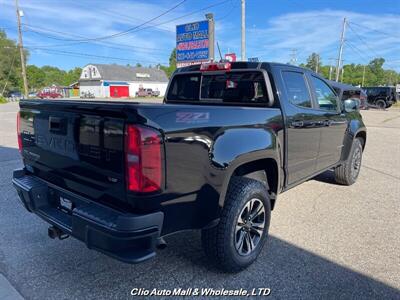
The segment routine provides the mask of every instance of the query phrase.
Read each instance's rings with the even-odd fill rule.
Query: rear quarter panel
[[[280,162],[280,151],[283,138],[283,123],[280,109],[257,107],[179,105],[168,104],[157,107],[138,108],[138,118],[145,120],[146,124],[162,131],[165,142],[165,156],[166,184],[165,191],[161,196],[135,199],[138,208],[145,210],[160,209],[165,212],[164,229],[164,234],[175,231],[188,228],[201,228],[217,218],[223,205],[223,197],[231,175],[235,168],[247,162],[265,158],[273,158]]]

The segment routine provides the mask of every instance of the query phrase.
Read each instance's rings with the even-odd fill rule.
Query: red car
[[[56,87],[52,87],[50,88],[45,88],[41,91],[37,93],[37,97],[38,97],[42,99],[47,99],[51,98],[53,99],[58,98],[62,98],[63,96],[60,89]]]

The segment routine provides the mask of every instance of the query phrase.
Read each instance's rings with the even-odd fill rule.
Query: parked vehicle
[[[279,194],[329,169],[333,169],[336,181],[346,186],[356,182],[360,171],[363,150],[366,143],[366,129],[358,110],[358,100],[346,99],[342,109],[336,93],[323,78],[309,70],[290,65],[271,63],[236,62],[232,63],[211,63],[177,69],[173,75],[163,104],[149,104],[129,102],[79,101],[60,100],[55,103],[39,100],[21,101],[18,117],[18,143],[25,167],[14,171],[13,183],[24,206],[50,224],[49,237],[62,239],[70,235],[84,242],[89,247],[126,263],[139,263],[154,256],[157,247],[165,246],[164,236],[184,229],[201,229],[203,246],[207,254],[223,270],[233,272],[242,270],[255,261],[267,238],[271,215]]]
[[[37,97],[37,93],[35,92],[30,92],[28,95],[29,98],[33,98]]]
[[[397,102],[398,98],[395,87],[363,87],[362,89],[365,91],[368,97],[368,103],[369,103],[381,109],[389,108],[390,107],[395,103]]]
[[[9,98],[18,99],[24,99],[24,95],[19,91],[11,91],[13,92],[9,92],[8,96]]]
[[[54,86],[53,87],[49,87],[45,88],[39,92],[37,93],[37,97],[39,97],[41,99],[50,99],[61,98],[63,97],[61,91],[58,87]]]
[[[136,97],[158,97],[160,96],[160,92],[157,90],[154,91],[150,88],[139,88],[139,89],[136,93]]]
[[[367,99],[367,94],[361,88],[346,84],[341,83],[334,81],[328,81],[330,85],[331,85],[338,95],[342,102],[348,99],[358,99],[359,103],[359,109],[366,110],[370,109],[369,108],[369,107]]]

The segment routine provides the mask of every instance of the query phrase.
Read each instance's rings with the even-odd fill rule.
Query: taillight
[[[161,189],[162,176],[161,139],[158,131],[145,127],[134,125],[127,125],[126,130],[125,146],[126,160],[126,172],[127,190],[135,192],[144,193],[155,192]]]
[[[17,115],[17,131],[18,145],[19,151],[21,154],[22,150],[22,140],[20,128],[20,112],[18,112]]]

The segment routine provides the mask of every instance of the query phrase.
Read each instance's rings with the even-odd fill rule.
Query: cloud
[[[307,56],[313,52],[319,53],[327,64],[329,59],[337,56],[340,36],[344,15],[349,21],[345,39],[349,45],[345,45],[344,52],[345,63],[357,62],[366,63],[373,58],[378,56],[389,57],[397,57],[400,50],[400,28],[399,15],[390,14],[380,15],[373,15],[357,13],[348,11],[329,10],[309,11],[298,13],[289,13],[270,19],[265,25],[247,29],[248,56],[258,56],[267,61],[289,62],[291,49],[296,49],[300,60],[304,61]]]
[[[60,47],[48,47],[51,49],[66,50],[70,51],[132,59],[132,63],[141,61],[147,64],[155,64],[156,62],[167,63],[171,51],[175,44],[175,23],[171,22],[156,27],[152,25],[179,18],[177,22],[191,22],[197,14],[187,17],[181,18],[187,11],[184,6],[179,7],[162,17],[135,30],[121,37],[104,40],[100,43],[86,43],[78,44],[66,41],[50,39],[36,33],[28,31],[32,30],[41,31],[40,27],[51,31],[44,34],[54,36],[60,39],[80,39],[79,36],[90,38],[112,35],[125,30],[139,25],[146,21],[171,8],[172,4],[168,1],[161,3],[151,3],[140,1],[114,1],[110,7],[110,1],[99,1],[88,3],[72,1],[38,1],[20,1],[21,8],[24,12],[23,23],[27,24],[24,34],[24,43],[28,46],[45,46],[59,44],[71,44],[70,46]],[[3,2],[2,23],[10,24],[15,26],[15,8],[12,2]],[[43,55],[44,51],[40,52],[33,50],[31,61],[36,62],[36,55]],[[16,32],[7,31],[12,38],[16,39]],[[104,46],[119,47],[123,44],[122,49],[109,48]],[[63,34],[57,33],[57,31],[67,33]]]
[[[319,11],[314,10],[284,14],[267,19],[261,22],[251,18],[251,14],[257,14],[257,12],[249,12],[246,36],[247,40],[247,57],[257,57],[266,61],[289,62],[291,49],[297,49],[298,61],[303,62],[313,52],[320,53],[324,64],[329,63],[329,59],[337,57],[340,33],[344,15],[348,18],[350,26],[347,30],[344,54],[345,63],[366,63],[373,58],[379,56],[385,57],[388,61],[385,67],[390,67],[400,71],[400,23],[398,14],[366,14],[349,11],[327,9]],[[46,33],[61,38],[73,39],[78,37],[69,35],[79,35],[90,38],[114,34],[142,23],[152,18],[173,6],[171,1],[152,2],[139,0],[131,1],[111,1],[107,0],[81,1],[21,0],[21,6],[25,13],[23,22],[29,25],[67,33],[68,34]],[[134,32],[115,39],[104,40],[101,44],[76,44],[68,46],[50,48],[55,49],[99,55],[128,58],[134,63],[141,61],[145,64],[156,62],[167,63],[171,51],[175,44],[175,25],[205,18],[204,13],[200,12],[183,18],[181,16],[207,5],[198,3],[193,7],[188,2],[145,27],[177,18],[176,21]],[[233,5],[229,4],[216,8],[221,14],[216,13],[216,38],[223,53],[234,52],[240,57],[240,4]],[[29,62],[38,64],[53,63],[68,68],[76,65],[77,59],[54,56],[50,62],[43,51],[37,53],[33,51]],[[15,27],[15,9],[12,1],[0,0],[2,18],[0,27]],[[24,41],[26,45],[51,45],[69,43],[43,37],[32,32],[24,32]],[[126,45],[123,50],[107,47],[103,45],[119,47],[116,43]],[[16,30],[6,31],[12,38],[16,39]],[[86,59],[78,59],[80,63]]]

